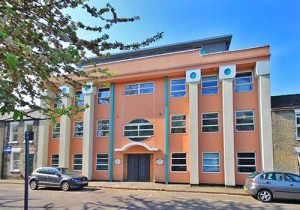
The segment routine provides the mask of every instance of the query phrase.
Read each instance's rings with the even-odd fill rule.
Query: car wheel
[[[30,180],[30,188],[33,190],[37,190],[38,189],[38,185],[36,180],[32,180],[31,182]]]
[[[260,201],[265,202],[270,202],[273,198],[272,193],[268,190],[263,189],[265,190],[260,190],[257,195],[257,197]]]
[[[65,181],[65,183],[64,181],[61,185],[61,189],[64,191],[68,191],[70,188],[70,187],[69,183]]]

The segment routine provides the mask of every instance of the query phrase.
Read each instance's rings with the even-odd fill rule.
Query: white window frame
[[[74,128],[73,135],[74,133],[73,137],[79,139],[79,138],[83,138],[84,132],[84,122],[83,121],[75,121],[74,124]],[[82,132],[82,136],[77,136],[75,135],[76,131],[76,123],[79,123],[82,122],[83,127],[82,125],[83,128]]]
[[[96,136],[99,137],[109,137],[110,129],[110,123],[109,119],[100,119],[96,121]],[[108,130],[99,129],[99,130],[98,129],[98,123],[102,121],[108,121]],[[102,136],[98,135],[98,131],[106,131],[108,131],[108,135],[107,136],[103,136],[102,134]],[[102,123],[101,123],[101,125],[106,125]]]
[[[33,124],[34,126],[34,121],[24,121],[24,139],[23,143],[25,143],[26,142],[25,137],[25,132],[27,131],[27,127],[28,125],[32,125],[32,126],[34,129]],[[33,140],[30,140],[29,143],[33,143]],[[34,131],[33,132],[34,134]]]
[[[186,134],[187,132],[187,115],[185,114],[178,114],[174,115],[170,115],[170,134],[180,134],[178,135],[182,134]],[[185,132],[183,133],[173,133],[172,130],[173,129],[175,128],[185,128]],[[172,122],[185,122],[185,126],[172,126]],[[173,119],[171,118],[176,116],[185,116],[185,120],[171,120]]]
[[[170,167],[170,172],[173,173],[187,173],[188,169],[187,168],[188,163],[187,165],[187,153],[185,152],[172,152],[171,155],[170,162],[171,160]],[[174,171],[172,170],[172,166],[185,166],[186,167],[186,171]],[[184,159],[186,160],[186,164],[176,164],[174,165],[172,162],[173,159]],[[185,158],[173,158],[173,154],[185,154]]]
[[[237,110],[239,111],[235,111],[235,131],[238,132],[254,132],[255,130],[255,126],[256,128],[255,123],[255,111],[253,110]],[[239,124],[237,123],[237,119],[240,119],[238,118],[237,117],[237,113],[239,112],[252,112],[253,114],[253,123],[247,123]],[[253,125],[253,130],[245,130],[241,131],[237,130],[237,126],[240,125]]]
[[[206,76],[202,76],[201,83],[201,95],[205,95],[203,96],[210,95],[215,95],[219,94],[219,79],[218,75],[204,75]],[[218,86],[203,87],[203,78],[207,78],[210,77],[216,77],[217,85]],[[207,89],[216,89],[217,91],[217,93],[207,94],[205,94],[202,92],[203,88],[204,90]],[[209,80],[212,81],[216,81],[214,80]]]
[[[59,158],[59,154],[52,154],[51,157],[51,167],[59,167]],[[58,164],[53,164],[53,160],[56,159],[57,159],[58,163]],[[52,157],[54,156],[58,156],[57,158]]]
[[[202,173],[210,173],[208,174],[213,173],[220,173],[220,153],[218,152],[202,152]],[[215,158],[204,158],[204,154],[218,154],[218,156],[219,164],[217,165],[204,165],[204,159],[217,159]],[[204,170],[204,166],[207,167],[213,167],[218,166],[219,170],[218,172],[205,172]]]
[[[236,84],[236,80],[242,78],[246,78],[250,77],[250,76],[243,77],[239,77],[239,78],[235,76],[234,81],[234,92],[236,93],[241,93],[254,91],[254,80],[253,71],[251,70],[247,70],[245,71],[241,71],[236,73],[236,75],[240,74],[241,73],[251,73],[251,78],[251,82],[250,83]],[[236,91],[236,87],[241,86],[248,86],[246,85],[251,85],[252,89],[251,90],[241,91],[236,92],[238,91]]]
[[[11,152],[10,163],[10,170],[8,171],[13,172],[20,172],[21,162],[21,148],[11,148]],[[14,166],[14,162],[17,160],[14,160],[14,155],[15,153],[19,153],[20,157],[19,155],[20,159],[18,160],[19,162],[19,169],[15,169]]]
[[[16,144],[18,143],[18,139],[17,141],[13,141],[13,134],[17,134],[17,138],[18,137],[18,133],[19,130],[18,125],[19,127],[19,122],[10,122],[9,125],[10,132],[9,141],[8,143],[11,144]],[[17,126],[17,132],[15,133],[14,133],[12,128],[13,126]]]
[[[83,165],[83,154],[75,153],[77,154],[73,154],[73,159],[72,170],[75,171],[82,171]],[[81,164],[76,164],[75,163],[75,155],[81,155],[81,158],[76,158],[77,159],[81,159]],[[75,164],[77,166],[79,165],[80,166],[81,165],[81,170],[75,170],[74,168]]]
[[[124,128],[123,135],[123,136],[127,138],[132,141],[135,141],[129,138],[131,138],[135,139],[136,138],[148,138],[142,141],[145,141],[154,136],[154,124],[149,122],[150,123],[129,123],[125,125],[124,124],[123,130]],[[138,132],[138,136],[125,136],[125,131],[136,131]],[[147,136],[140,136],[139,133],[141,131],[153,131],[153,135]],[[139,127],[144,125],[152,125],[153,129],[139,129],[141,128]],[[137,126],[137,129],[135,130],[125,130],[126,125],[127,126]],[[140,142],[142,142],[141,140]]]
[[[201,113],[201,133],[219,133],[220,129],[219,128],[219,112],[205,112],[205,113]],[[218,124],[216,125],[205,125],[203,124],[203,120],[214,120],[216,119],[218,120]],[[210,131],[203,131],[202,128],[205,127],[216,127],[216,126],[218,127],[218,131],[208,132]],[[205,114],[217,114],[218,117],[216,118],[203,118],[203,115]]]
[[[80,100],[80,95],[83,95],[84,98],[84,95],[81,90],[77,90],[79,91],[75,91],[75,102],[74,102],[76,106],[80,107],[84,107],[85,103],[84,103],[84,99],[82,100],[81,98]],[[76,98],[78,92],[81,92],[81,94],[79,94],[79,98],[77,100],[77,96]],[[83,104],[78,105],[77,102],[83,102]]]
[[[300,128],[300,124],[297,124],[297,118],[299,118],[300,120],[300,109],[296,109],[298,110],[295,110],[295,121],[296,135],[296,140],[300,140],[300,132],[298,137],[298,128]]]
[[[238,168],[240,167],[238,166],[243,167],[255,167],[255,171],[254,172],[257,171],[256,157],[256,153],[252,151],[250,152],[237,152],[236,155],[237,165],[236,163],[237,167],[236,165],[237,174],[252,174],[253,172],[239,172]],[[255,163],[255,165],[239,165],[238,162],[239,159],[254,159]],[[252,153],[254,154],[254,158],[238,158],[238,154],[243,154],[246,153]]]
[[[110,104],[110,94],[111,90],[108,86],[107,88],[99,88],[97,94],[97,104]],[[108,97],[104,97],[100,98],[101,99],[108,99],[108,103],[99,103],[99,92],[102,90],[105,90],[103,89],[108,89],[109,91],[109,96]]]
[[[126,84],[124,86],[124,96],[130,96],[143,95],[147,95],[154,94],[155,90],[155,83],[153,81],[149,81],[149,82],[136,83]],[[147,83],[152,83],[153,85],[153,91],[149,93],[141,93],[141,89],[150,89],[148,88],[141,88],[141,85],[145,84],[149,84]],[[137,85],[137,88],[132,90],[137,90],[137,94],[126,94],[126,86],[130,86],[133,85]]]
[[[170,92],[169,90],[170,94],[170,97],[173,98],[182,98],[187,96],[187,90],[186,79],[184,78],[177,78],[175,79],[171,79],[170,82]],[[184,86],[185,84],[185,88],[184,90],[180,90],[172,91],[172,86],[179,86],[178,84],[174,85],[172,85],[172,81],[176,81],[177,80],[183,80],[185,81]],[[174,92],[184,92],[186,93],[182,96],[176,97],[177,96],[172,96],[173,91]]]
[[[60,139],[60,132],[61,128],[60,125],[61,125],[60,122],[57,122],[55,126],[55,128],[53,124],[52,125],[52,139]],[[54,130],[58,128],[59,127],[59,132],[55,131],[54,133]],[[58,132],[58,137],[54,137],[53,134],[57,134]],[[58,125],[59,123],[59,126],[56,126]],[[75,127],[75,124],[74,125]]]
[[[106,172],[109,171],[109,154],[107,153],[97,153],[96,156],[96,171],[100,171]],[[99,164],[97,163],[98,159],[107,159],[107,164]],[[98,166],[107,166],[107,170],[98,170],[97,167]],[[107,158],[98,158],[98,155],[107,155]]]

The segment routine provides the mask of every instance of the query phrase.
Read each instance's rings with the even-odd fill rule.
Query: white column
[[[71,120],[68,116],[64,115],[60,117],[60,131],[59,150],[59,167],[64,167],[69,168],[70,148],[71,128]],[[72,99],[73,93],[69,87],[68,90],[68,91],[63,94],[62,99],[63,106],[66,108],[72,105]]]
[[[37,161],[37,167],[43,167],[47,166],[48,160],[48,149],[49,131],[50,121],[48,120],[40,120],[39,123],[39,127],[38,132],[39,130],[38,137],[38,142]],[[45,119],[46,117],[45,115],[41,113],[40,116],[41,119]],[[42,100],[41,103],[41,107],[44,107],[44,104]]]
[[[91,86],[90,92],[87,88],[82,90],[82,91],[84,95],[84,104],[88,104],[89,108],[85,109],[84,113],[84,117],[83,144],[83,175],[87,176],[90,181],[92,179],[93,153],[93,137],[94,131],[93,133],[94,121],[94,96],[95,92],[93,88]]]
[[[189,110],[190,126],[189,124],[190,129],[189,133],[190,147],[190,184],[193,185],[198,185],[199,183],[199,153],[198,122],[198,84],[201,80],[201,69],[197,69],[193,70],[190,70],[186,71],[186,81],[189,85]]]
[[[270,84],[270,66],[269,61],[257,61],[255,72],[258,77],[258,94],[259,116],[259,129],[260,137],[261,159],[261,169],[267,171],[272,171],[274,167],[273,164],[273,151],[272,136],[271,113],[271,107]]]
[[[189,83],[189,103],[190,123],[190,136],[189,134],[190,140],[190,184],[193,185],[199,184],[199,151],[198,140],[199,142],[198,133],[198,83]]]
[[[224,165],[224,178],[225,186],[235,186],[235,162],[234,139],[234,123],[233,114],[234,116],[233,109],[233,82],[236,72],[236,68],[234,64],[230,66],[221,66],[219,72],[219,76],[222,81],[222,90],[223,126],[223,131]]]

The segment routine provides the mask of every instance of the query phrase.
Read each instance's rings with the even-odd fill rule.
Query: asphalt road
[[[29,190],[30,199],[29,202],[30,209],[49,209],[68,210],[72,209],[85,210],[112,209],[215,209],[264,209],[296,209],[300,210],[300,202],[294,201],[278,201],[271,203],[262,203],[249,196],[223,195],[219,195],[198,193],[188,193],[149,191],[125,190],[111,190],[107,189],[103,190],[99,189],[87,188],[80,190],[65,192],[55,189],[44,188],[36,191]],[[23,209],[23,186],[19,184],[0,184],[0,209]]]

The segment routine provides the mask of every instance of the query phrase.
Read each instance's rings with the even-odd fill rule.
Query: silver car
[[[264,172],[260,173],[256,173],[252,174],[247,178],[245,182],[244,189],[246,191],[251,195],[261,201],[265,202],[269,202],[273,199],[300,199],[300,176],[295,174],[282,172]]]

